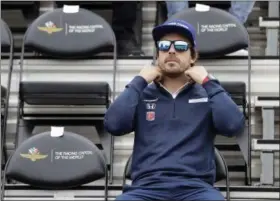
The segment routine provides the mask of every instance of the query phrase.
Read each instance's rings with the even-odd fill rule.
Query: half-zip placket
[[[168,91],[162,84],[161,87],[161,88],[165,90],[164,91],[168,93],[169,96],[171,96],[173,104],[172,118],[176,118],[176,107],[175,102],[176,104],[176,98],[177,100],[178,96],[182,94],[182,92],[187,92],[185,91],[190,89],[190,85],[186,84],[181,87],[174,93],[173,94]]]

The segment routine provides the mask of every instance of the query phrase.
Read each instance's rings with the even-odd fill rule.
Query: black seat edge
[[[20,82],[20,100],[28,104],[33,105],[108,105],[111,94],[110,85],[106,82]]]

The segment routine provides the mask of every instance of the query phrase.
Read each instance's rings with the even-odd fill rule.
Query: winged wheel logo
[[[34,148],[31,148],[27,151],[29,152],[25,154],[21,154],[20,153],[21,157],[28,159],[29,159],[34,162],[38,160],[44,159],[49,155],[41,154],[40,152],[37,148],[33,147]]]

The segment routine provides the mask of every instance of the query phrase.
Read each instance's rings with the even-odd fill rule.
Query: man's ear
[[[191,64],[194,65],[196,61],[195,59],[191,59]]]

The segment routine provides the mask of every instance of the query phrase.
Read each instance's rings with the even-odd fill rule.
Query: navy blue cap
[[[153,38],[156,44],[164,35],[171,33],[177,33],[182,35],[189,39],[193,46],[194,47],[196,47],[196,31],[194,27],[190,24],[183,20],[171,20],[173,21],[168,21],[154,28],[152,32]]]

